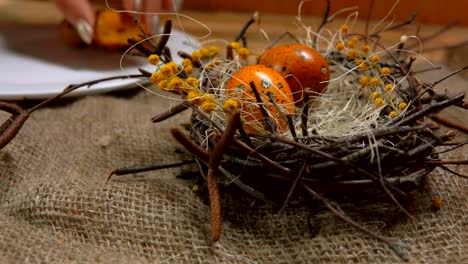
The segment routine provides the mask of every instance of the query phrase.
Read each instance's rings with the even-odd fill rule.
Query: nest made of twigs
[[[408,38],[403,35],[399,42],[390,48],[385,48],[378,41],[386,29],[367,35],[349,32],[349,25],[343,25],[332,34],[330,40],[325,39],[325,49],[321,51],[334,73],[325,92],[317,94],[305,89],[303,102],[297,105],[295,115],[273,116],[262,108],[264,126],[255,130],[245,129],[242,114],[243,109],[227,109],[222,106],[229,99],[226,93],[226,82],[236,70],[253,63],[246,58],[247,51],[239,49],[240,42],[228,43],[225,57],[221,57],[216,49],[201,48],[192,54],[182,51],[178,54],[185,59],[180,66],[174,63],[165,45],[170,34],[171,23],[167,23],[160,41],[155,47],[144,43],[136,43],[134,48],[148,57],[158,67],[154,73],[141,71],[160,89],[180,95],[183,102],[154,118],[152,122],[160,122],[187,109],[193,109],[189,134],[178,128],[171,130],[172,135],[195,159],[199,164],[210,199],[212,228],[212,240],[219,240],[221,230],[221,210],[219,185],[223,185],[223,190],[239,190],[261,201],[283,208],[289,205],[303,202],[307,196],[318,199],[343,220],[388,244],[401,256],[401,251],[397,245],[359,225],[333,206],[329,197],[339,193],[360,193],[356,197],[369,200],[390,199],[409,215],[402,203],[411,200],[411,192],[423,188],[426,176],[436,167],[444,162],[439,159],[436,147],[443,145],[454,138],[454,133],[440,131],[430,122],[430,118],[439,111],[450,106],[467,108],[463,94],[452,96],[436,93],[432,88],[446,78],[433,83],[426,83],[417,78],[417,72],[413,71],[414,51],[403,52]],[[329,22],[327,13],[320,27],[315,33],[305,26],[307,39],[294,39],[307,46],[316,47],[323,41],[322,27]],[[246,24],[234,41],[245,41],[243,33],[257,19],[255,14]],[[282,118],[287,127],[286,131],[274,130],[274,118]],[[260,109],[270,102],[262,101],[260,96],[255,103]],[[251,82],[250,87],[255,93],[256,87]]]

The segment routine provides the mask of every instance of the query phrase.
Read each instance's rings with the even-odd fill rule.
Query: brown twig
[[[221,233],[221,228],[222,224],[221,217],[221,198],[217,181],[216,179],[219,165],[224,154],[231,143],[234,137],[235,133],[240,125],[240,111],[236,111],[232,113],[228,123],[225,130],[220,139],[215,146],[209,157],[207,179],[207,186],[209,195],[211,215],[212,241],[218,241],[220,237]]]
[[[70,85],[67,87],[60,93],[52,97],[45,100],[40,103],[29,109],[27,111],[31,113],[39,108],[40,108],[46,105],[57,99],[62,97],[79,88],[83,87],[88,86],[88,87],[98,83],[107,81],[112,80],[119,79],[136,78],[145,77],[145,75],[143,74],[134,74],[132,75],[122,75],[103,78],[98,79],[81,83],[79,84],[74,84]]]
[[[373,180],[380,185],[381,179],[372,173],[365,170],[357,166],[350,162],[336,157],[328,153],[322,151],[297,142],[292,141],[286,138],[281,137],[273,135],[257,135],[258,137],[262,137],[267,138],[297,147],[316,154],[320,156],[324,157],[339,164],[345,165],[346,166],[369,177],[369,178]],[[406,198],[409,196],[404,192],[392,185],[385,182],[392,191],[396,192],[400,196]]]
[[[171,134],[187,151],[198,159],[206,163],[208,163],[209,159],[209,154],[206,150],[195,144],[179,129],[175,128],[174,128],[170,130]]]
[[[430,87],[434,87],[438,84],[455,75],[462,71],[466,70],[467,68],[468,70],[468,65],[466,66],[465,66],[459,69],[454,71],[455,72],[449,73],[449,74],[434,82],[430,85]]]
[[[258,91],[254,82],[253,81],[249,84],[252,91],[253,92],[257,102],[257,104],[263,116],[263,121],[265,130],[266,130],[273,134],[273,133],[277,132],[275,130],[275,128],[266,109]]]
[[[189,159],[187,160],[181,160],[173,162],[167,163],[157,164],[159,165],[141,166],[129,167],[113,169],[109,174],[107,178],[106,182],[110,180],[112,176],[117,175],[117,176],[130,174],[144,172],[152,171],[170,168],[178,167],[189,164],[192,164],[196,161],[193,159]]]
[[[284,175],[288,175],[292,172],[289,168],[285,167],[270,159],[247,144],[243,142],[236,138],[234,138],[233,143],[240,148],[240,150],[247,156],[251,156],[252,154],[255,158],[256,157],[262,161],[265,165],[276,169],[279,174]],[[193,108],[194,112],[198,115],[202,117],[217,129],[220,131],[224,130],[205,113],[204,112],[197,108]]]
[[[397,120],[393,121],[390,125],[397,123],[401,126],[401,125],[405,125],[410,124],[421,118],[430,114],[436,112],[445,108],[448,106],[456,104],[458,102],[462,101],[464,97],[463,93],[449,99],[439,102],[434,103],[422,109],[411,115],[404,118],[401,121]]]
[[[426,160],[425,163],[428,164],[432,164],[441,165],[445,164],[460,165],[468,165],[468,160]]]
[[[393,30],[398,29],[404,26],[412,24],[416,18],[418,14],[415,10],[408,19],[402,22],[389,27],[378,31],[371,34],[370,36],[373,37],[377,37],[382,33]]]
[[[182,103],[181,103],[170,108],[170,109],[151,118],[151,121],[155,123],[160,122],[167,119],[184,111],[188,109],[189,107],[186,102]]]
[[[247,45],[245,36],[246,32],[251,25],[259,19],[259,14],[258,12],[254,12],[254,13],[250,18],[244,25],[241,29],[237,36],[235,37],[234,41],[238,42],[238,41],[242,40],[243,44],[244,47],[248,46]]]
[[[303,164],[296,177],[291,187],[283,204],[279,212],[283,212],[285,208],[286,208],[290,201],[294,192],[295,192],[297,185],[301,179],[304,175],[304,173],[307,167],[307,162],[308,161],[304,160]]]
[[[468,179],[468,175],[464,175],[453,170],[441,164],[439,164],[438,167],[442,168],[442,169],[447,171],[457,176]]]
[[[309,113],[310,101],[310,94],[309,89],[306,89],[303,93],[304,101],[304,105],[301,111],[301,128],[303,138],[308,136],[308,124],[307,126]]]
[[[0,127],[0,149],[6,146],[16,136],[23,125],[28,118],[30,113],[25,109],[14,103],[0,101],[0,109],[7,112],[11,114],[10,118],[4,121],[4,122]]]
[[[330,11],[330,0],[326,0],[326,5],[325,10],[323,14],[321,22],[316,32],[319,33],[315,35],[312,45],[314,47],[316,47],[317,43],[318,34],[320,34],[323,27],[327,24]]]
[[[310,194],[315,198],[322,202],[327,208],[343,221],[382,242],[386,244],[401,258],[406,261],[408,260],[408,256],[402,251],[403,244],[389,240],[389,239],[374,232],[359,224],[346,215],[340,210],[339,210],[332,205],[330,201],[321,195],[316,192],[311,188],[307,184],[301,183],[302,187]]]
[[[462,124],[463,123],[458,123],[447,119],[443,117],[436,115],[432,116],[431,115],[431,119],[436,122],[445,126],[456,129],[464,133],[468,134],[468,127]]]

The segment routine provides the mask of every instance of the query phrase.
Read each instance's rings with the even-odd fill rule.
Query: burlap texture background
[[[224,209],[223,235],[220,242],[214,245],[210,242],[209,207],[191,190],[191,186],[173,178],[185,171],[197,171],[193,166],[150,172],[126,181],[105,181],[109,171],[116,167],[156,164],[180,159],[186,156],[175,151],[179,147],[168,133],[169,129],[189,120],[187,113],[159,124],[150,123],[150,118],[168,107],[169,101],[143,91],[130,98],[108,95],[82,98],[65,105],[43,109],[34,113],[14,141],[0,152],[0,260],[4,263],[35,262],[52,263],[56,262],[143,263],[346,263],[350,262],[393,263],[401,261],[385,245],[341,222],[326,211],[319,211],[312,214],[313,233],[306,222],[311,213],[304,209],[291,209],[280,215],[266,208],[253,208],[239,204]],[[357,217],[358,221],[380,234],[400,240],[408,246],[407,250],[413,263],[468,263],[468,197],[467,181],[436,169],[430,176],[427,188],[415,204],[415,223],[399,215],[389,223],[389,217]],[[437,212],[431,210],[430,198],[436,192],[444,201],[443,209]],[[460,150],[449,155],[453,158],[467,159],[467,153]]]

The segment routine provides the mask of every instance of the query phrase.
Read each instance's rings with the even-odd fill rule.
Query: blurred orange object
[[[120,12],[116,12],[109,10],[100,10],[96,12],[96,23],[94,27],[94,31],[93,40],[91,45],[108,50],[122,50],[128,48],[130,45],[127,39],[132,38],[139,41],[142,37],[143,32],[141,31],[147,32],[147,27],[142,18],[136,22],[132,14]],[[73,26],[65,20],[59,24],[59,33],[64,42],[73,47],[85,47],[89,46],[81,40]]]

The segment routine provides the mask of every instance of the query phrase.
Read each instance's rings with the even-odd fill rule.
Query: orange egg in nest
[[[262,132],[267,131],[265,119],[265,114],[263,114],[251,85],[253,83],[261,100],[263,107],[266,111],[269,117],[270,123],[278,133],[282,133],[288,130],[288,126],[284,116],[295,113],[295,109],[294,100],[289,85],[281,74],[274,70],[263,65],[248,65],[233,73],[231,78],[226,82],[225,98],[234,100],[239,103],[241,110],[241,116],[244,123],[243,128],[249,132]]]
[[[288,83],[293,93],[294,99],[296,103],[300,103],[302,100],[304,88],[308,88],[317,93],[321,93],[327,86],[327,82],[330,78],[330,71],[329,66],[325,58],[316,50],[308,46],[300,44],[294,44],[290,45],[279,45],[266,50],[261,56],[258,63],[274,69],[283,75]]]

